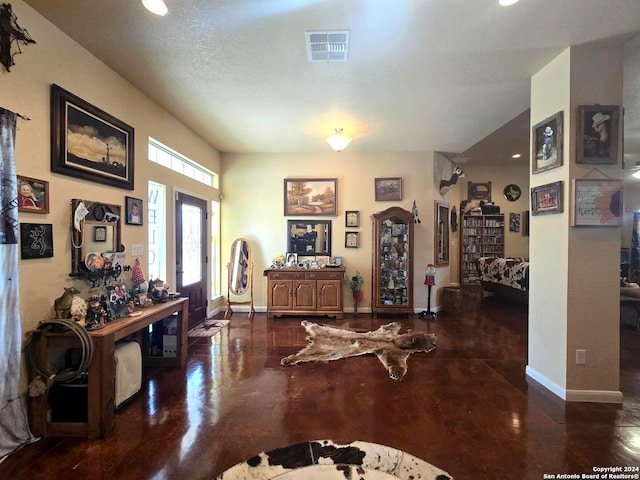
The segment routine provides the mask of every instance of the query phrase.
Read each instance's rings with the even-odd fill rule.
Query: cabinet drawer
[[[274,272],[272,271],[268,273],[268,278],[271,280],[289,280],[304,279],[304,272],[288,272],[284,271],[280,272]]]
[[[312,280],[342,280],[344,273],[343,271],[311,271],[305,273],[305,279]]]

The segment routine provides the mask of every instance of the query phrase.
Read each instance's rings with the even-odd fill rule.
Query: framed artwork
[[[345,232],[345,247],[348,248],[358,248],[359,246],[359,232]]]
[[[290,265],[297,265],[298,263],[298,257],[297,253],[291,252],[287,252],[285,258],[285,264]]]
[[[449,203],[438,201],[436,199],[435,204],[434,227],[435,237],[434,241],[435,255],[435,266],[444,266],[449,264]]]
[[[532,173],[534,174],[551,169],[559,167],[563,164],[563,111],[561,111],[547,118],[533,127],[532,132],[533,145],[532,146]]]
[[[512,232],[519,232],[520,230],[520,222],[521,218],[519,213],[510,213],[509,216],[509,231]]]
[[[134,197],[125,196],[126,224],[142,226],[143,224],[143,204],[142,200]]]
[[[26,212],[46,214],[49,213],[49,182],[25,176],[17,175],[18,195],[18,210],[21,212]]]
[[[573,179],[573,195],[572,226],[616,227],[622,225],[622,181],[614,179]]]
[[[107,240],[107,227],[105,226],[95,226],[94,229],[94,242],[106,242]]]
[[[51,171],[78,178],[130,190],[134,190],[134,128],[54,84],[52,88],[51,132]]]
[[[348,227],[359,227],[359,211],[346,211],[345,214],[345,226]]]
[[[398,201],[402,200],[402,177],[395,177],[393,178],[374,178],[375,196],[375,201]]]
[[[334,265],[342,266],[343,264],[343,257],[341,256],[334,256],[336,257],[331,257],[331,264]]]
[[[482,200],[486,202],[491,202],[491,182],[476,183],[469,181],[468,184],[468,197],[467,197],[469,201],[476,200]]]
[[[617,164],[619,117],[620,106],[610,106],[594,105],[592,106],[578,106],[578,121],[576,151],[576,163],[595,164]]]
[[[320,255],[331,256],[331,220],[287,220],[287,231],[288,241],[287,252],[296,253],[300,262],[300,256],[315,256]]]
[[[53,257],[53,243],[52,224],[44,224],[20,223],[20,235],[21,259],[31,259],[48,258]]]
[[[337,179],[284,179],[284,216],[337,216]]]
[[[558,181],[553,183],[531,188],[531,209],[532,215],[554,214],[563,212],[563,181]]]

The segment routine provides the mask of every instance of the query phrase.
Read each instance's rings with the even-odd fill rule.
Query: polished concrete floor
[[[386,445],[410,453],[450,473],[455,479],[541,479],[546,474],[593,474],[595,467],[637,467],[640,463],[640,334],[626,326],[621,329],[621,389],[624,395],[623,405],[566,403],[524,376],[527,354],[527,307],[494,297],[466,298],[464,311],[456,315],[442,313],[437,321],[402,317],[349,316],[342,320],[317,319],[321,323],[370,330],[396,319],[411,329],[429,331],[439,336],[436,351],[411,355],[408,372],[402,383],[391,380],[375,355],[326,363],[281,367],[280,359],[299,350],[306,343],[299,317],[270,320],[260,313],[250,322],[244,314],[235,314],[228,328],[212,338],[192,340],[186,373],[176,369],[147,372],[142,394],[117,414],[114,435],[99,441],[68,438],[47,438],[27,446],[0,464],[0,479],[209,479],[259,452],[317,439],[358,440]]]

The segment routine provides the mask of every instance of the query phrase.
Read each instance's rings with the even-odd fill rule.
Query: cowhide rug
[[[280,364],[288,366],[303,362],[316,361],[328,361],[374,353],[386,368],[391,378],[395,380],[402,380],[407,370],[407,359],[411,353],[422,351],[428,353],[436,348],[436,335],[422,332],[410,332],[403,334],[399,334],[401,326],[395,322],[380,326],[377,330],[362,333],[320,325],[305,320],[300,323],[308,333],[307,339],[309,344],[299,352],[282,359]]]

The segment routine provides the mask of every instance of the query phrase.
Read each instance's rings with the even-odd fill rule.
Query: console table
[[[164,365],[185,368],[187,360],[187,334],[189,298],[180,298],[140,309],[141,315],[123,317],[107,323],[103,329],[89,332],[93,342],[93,355],[87,371],[87,391],[88,403],[86,422],[53,422],[48,419],[48,401],[47,394],[30,399],[31,429],[36,436],[54,436],[59,435],[88,437],[92,439],[105,437],[110,434],[113,428],[115,413],[115,370],[114,351],[116,342],[147,327],[151,324],[177,314],[177,356],[173,358],[153,357],[149,356],[149,335],[143,335],[142,352],[144,365]],[[38,354],[45,359],[50,347],[74,347],[80,343],[74,334],[43,331],[38,340]]]

